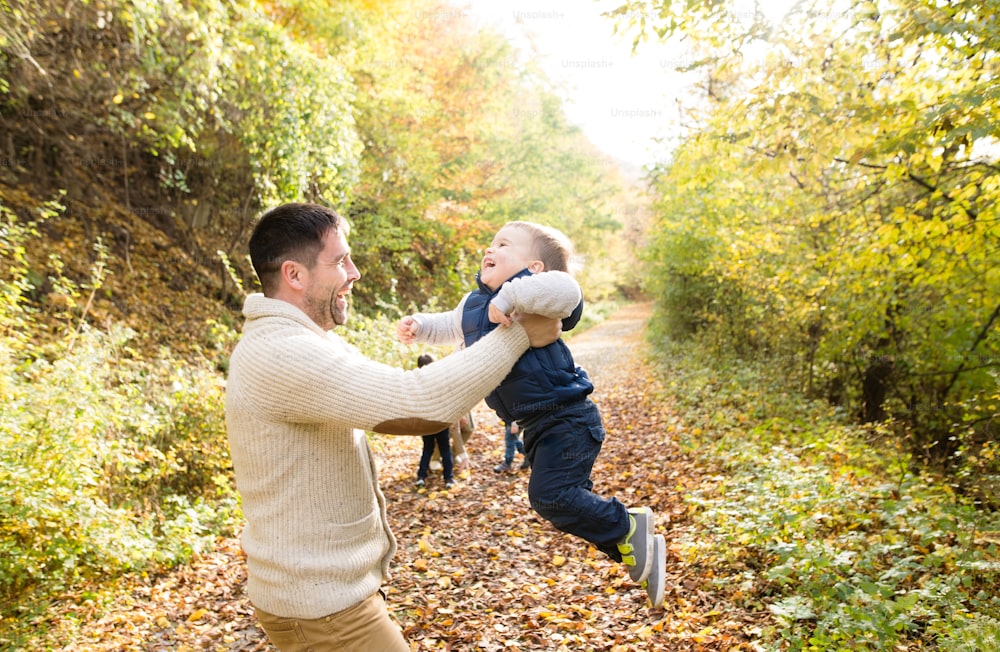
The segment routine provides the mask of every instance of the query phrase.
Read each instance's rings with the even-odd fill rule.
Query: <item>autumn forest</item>
[[[223,408],[229,353],[240,336],[242,299],[259,288],[245,243],[261,212],[285,201],[321,202],[348,218],[353,259],[362,270],[341,335],[372,359],[410,369],[415,350],[395,341],[395,320],[411,311],[449,308],[469,289],[492,233],[512,219],[557,226],[574,242],[587,311],[568,344],[592,365],[608,432],[607,461],[594,470],[594,484],[641,497],[664,511],[670,586],[663,607],[642,603],[608,563],[534,517],[523,498],[527,474],[493,474],[504,431],[484,406],[464,481],[455,492],[411,488],[418,451],[370,432],[400,546],[388,603],[414,650],[1000,650],[1000,25],[1000,0],[891,0],[796,3],[778,20],[753,1],[627,0],[598,8],[608,35],[629,39],[636,53],[669,41],[686,49],[674,68],[692,83],[664,112],[663,158],[639,171],[601,151],[567,115],[561,90],[528,51],[444,0],[87,0],[0,0],[0,650],[269,650],[242,593],[241,511],[228,454]],[[459,534],[475,554],[450,555],[438,530]]]

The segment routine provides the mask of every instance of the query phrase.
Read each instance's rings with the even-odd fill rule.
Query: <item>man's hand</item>
[[[523,314],[515,312],[512,316],[514,320],[522,326],[528,334],[530,346],[534,348],[540,348],[552,343],[560,337],[562,330],[562,319],[553,319],[534,314]]]

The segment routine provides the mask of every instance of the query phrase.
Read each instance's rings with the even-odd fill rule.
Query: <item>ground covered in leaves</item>
[[[510,474],[493,473],[503,451],[503,428],[494,415],[482,406],[470,449],[471,465],[455,488],[445,492],[440,475],[432,475],[426,488],[418,490],[413,485],[420,447],[419,438],[381,438],[375,443],[392,524],[400,545],[387,591],[389,605],[414,650],[610,650],[618,652],[646,650],[751,650],[763,616],[745,611],[727,599],[683,549],[683,541],[697,536],[682,498],[686,490],[699,484],[699,471],[675,444],[678,417],[662,402],[654,375],[645,362],[643,332],[649,309],[640,305],[625,309],[597,327],[569,340],[578,362],[591,373],[609,437],[594,469],[595,491],[633,505],[649,505],[658,516],[658,527],[668,540],[667,596],[664,606],[651,609],[644,590],[630,581],[625,570],[579,539],[558,532],[531,511],[527,497],[528,470]],[[226,539],[210,554],[168,575],[134,580],[109,600],[96,598],[64,616],[56,628],[64,650],[196,650],[235,651],[272,650],[256,624],[245,591],[245,567],[238,540]]]

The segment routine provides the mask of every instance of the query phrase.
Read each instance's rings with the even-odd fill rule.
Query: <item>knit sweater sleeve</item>
[[[505,283],[494,298],[491,303],[505,314],[516,312],[527,314],[535,314],[554,319],[562,319],[568,317],[582,300],[582,292],[578,283],[569,273],[558,271],[550,271],[515,278]]]
[[[461,322],[464,305],[469,295],[467,294],[454,310],[437,313],[417,313],[413,315],[418,325],[416,336],[417,342],[435,345],[459,343],[463,341]]]
[[[259,376],[226,388],[234,403],[245,402],[273,418],[291,422],[310,423],[333,422],[378,433],[415,435],[435,433],[455,422],[500,383],[529,344],[526,332],[518,324],[498,329],[475,344],[426,367],[407,371],[375,362],[331,332],[325,333],[297,309],[283,302],[260,297],[245,306],[247,318],[242,339],[232,356],[241,360],[244,377],[250,374]]]

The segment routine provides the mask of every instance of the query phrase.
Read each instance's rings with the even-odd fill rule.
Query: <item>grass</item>
[[[710,470],[709,480],[686,496],[703,532],[685,543],[685,555],[709,569],[717,586],[748,607],[770,613],[777,624],[760,636],[776,650],[1000,649],[1000,515],[981,510],[940,479],[913,471],[908,457],[882,429],[857,427],[826,403],[810,401],[786,389],[766,361],[749,362],[706,355],[695,345],[661,342],[658,348],[664,387],[684,418],[675,434],[687,451]]]

